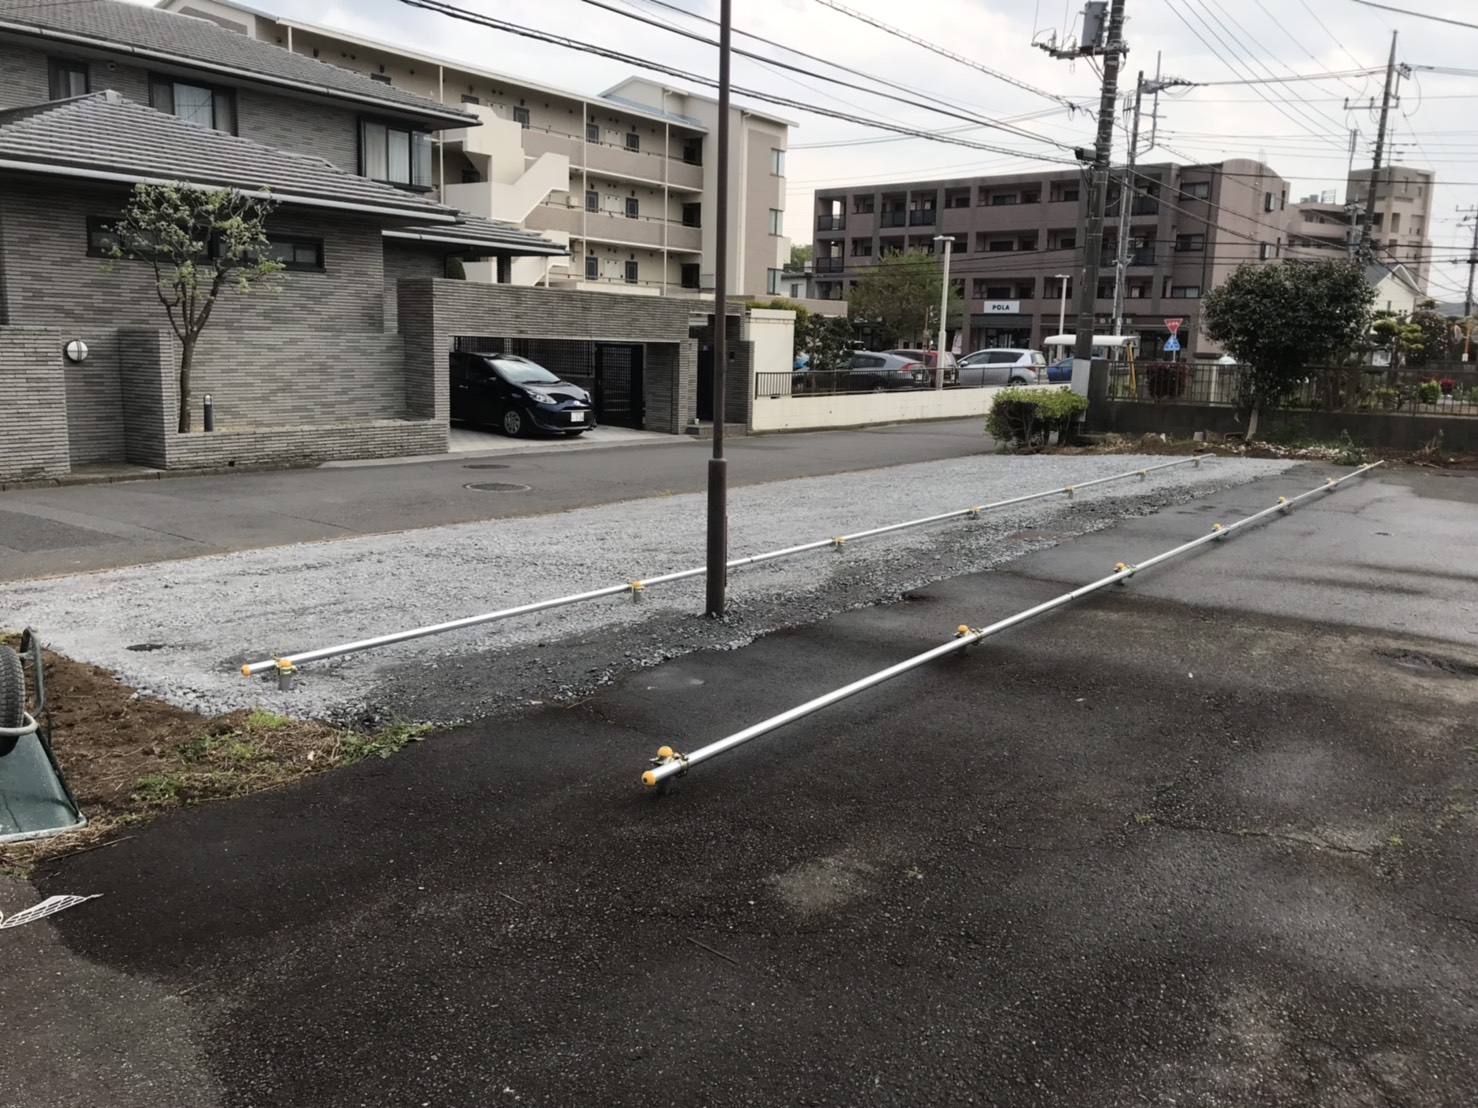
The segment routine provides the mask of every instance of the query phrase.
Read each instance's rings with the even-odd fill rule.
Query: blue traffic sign
[[[1163,349],[1167,352],[1180,352],[1181,346],[1176,336],[1172,335],[1163,345]]]

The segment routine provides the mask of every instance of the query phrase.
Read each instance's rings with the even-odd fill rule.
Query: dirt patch
[[[311,720],[297,720],[260,710],[243,710],[210,718],[137,693],[105,670],[44,650],[47,711],[41,722],[49,728],[55,755],[89,826],[51,839],[0,846],[0,872],[23,874],[42,861],[116,841],[128,828],[172,808],[256,792],[342,765],[389,754],[427,734],[428,727],[400,722],[369,736]],[[15,647],[16,638],[0,638]]]
[[[1397,450],[1375,447],[1357,448],[1334,444],[1294,446],[1258,441],[1248,444],[1235,439],[1219,439],[1200,442],[1149,433],[1138,437],[1108,433],[1101,441],[1078,446],[1045,448],[1040,452],[1064,455],[1138,454],[1144,455],[1187,456],[1209,452],[1224,456],[1282,460],[1337,461],[1343,464],[1354,464],[1351,450],[1366,461],[1381,460],[1392,466],[1404,465],[1435,469],[1478,470],[1478,453],[1446,451],[1432,445],[1416,450]]]

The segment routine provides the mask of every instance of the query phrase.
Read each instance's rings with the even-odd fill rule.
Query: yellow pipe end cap
[[[956,634],[962,636],[971,633],[971,630],[968,625],[962,624],[957,627]]]
[[[1281,496],[1277,499],[1279,503],[1287,503],[1289,499],[1285,496]]]
[[[241,667],[241,672],[243,676],[250,677],[251,675],[251,668],[250,664],[243,664]]]
[[[1118,572],[1122,572],[1128,569],[1127,564],[1122,562],[1117,562],[1114,569]]]
[[[646,771],[642,775],[641,779],[644,786],[653,787],[657,784],[657,780],[654,772],[650,771]]]
[[[669,759],[674,757],[674,750],[669,746],[664,745],[664,746],[659,747],[657,754],[658,758]]]
[[[1224,530],[1224,526],[1220,523],[1212,524],[1212,532],[1218,532]]]
[[[846,540],[845,537],[839,536],[833,540],[836,545],[845,545]]]
[[[285,659],[277,659],[275,662],[276,666],[279,670],[288,671],[292,670],[294,668],[292,663]]]
[[[1064,488],[1065,492],[1070,494],[1075,491],[1075,486],[1069,485]]]

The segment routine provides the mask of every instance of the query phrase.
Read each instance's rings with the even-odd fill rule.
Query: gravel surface
[[[48,645],[76,659],[107,667],[144,693],[211,714],[256,704],[293,714],[369,724],[394,716],[439,721],[469,719],[539,700],[574,698],[634,668],[699,649],[734,648],[777,628],[805,624],[846,608],[888,602],[930,582],[990,567],[1043,545],[1209,492],[1284,472],[1289,462],[1217,459],[1056,498],[850,544],[842,554],[823,551],[732,572],[725,620],[705,621],[703,578],[650,588],[639,603],[617,596],[305,666],[292,693],[279,693],[273,675],[248,680],[238,673],[242,663],[492,611],[700,565],[705,547],[706,501],[695,494],[646,499],[561,513],[282,547],[0,586],[3,623],[38,627]],[[730,491],[731,556],[735,558],[1164,463],[1163,458],[1118,455],[1020,458],[985,456],[746,487]],[[940,637],[973,614],[960,611]]]

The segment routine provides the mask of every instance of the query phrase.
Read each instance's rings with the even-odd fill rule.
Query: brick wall
[[[168,469],[250,465],[300,465],[340,459],[356,459],[444,453],[448,450],[448,426],[442,421],[387,420],[280,429],[264,429],[168,435]]]
[[[176,390],[172,386],[177,364],[175,350],[165,332],[152,329],[119,330],[117,337],[122,393],[122,409],[125,438],[125,460],[134,464],[164,469],[168,465],[167,440],[169,433],[177,424]]]
[[[66,390],[62,372],[62,333],[56,329],[0,327],[0,444],[0,481],[61,476],[70,470]]]
[[[398,330],[398,296],[399,282],[403,279],[430,279],[443,277],[445,272],[446,247],[438,247],[406,240],[386,239],[384,243],[383,263],[384,273],[384,328],[388,333]]]
[[[645,344],[646,429],[678,434],[696,413],[697,343],[689,337],[691,324],[702,319],[712,306],[703,301],[647,297],[446,280],[408,279],[399,283],[398,318],[401,335],[405,339],[408,411],[445,421],[449,415],[446,360],[456,337],[551,338]],[[676,355],[660,350],[664,344],[673,346]]]

